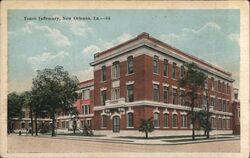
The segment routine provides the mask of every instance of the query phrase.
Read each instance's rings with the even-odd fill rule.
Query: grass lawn
[[[218,140],[228,138],[233,138],[231,137],[216,137],[218,138],[213,137],[208,139],[204,138],[197,138],[194,140],[190,139],[192,138],[188,139],[179,139],[167,140],[163,140],[161,141],[170,142],[186,142],[193,141],[208,140]]]
[[[187,135],[173,136],[150,136],[150,134],[148,139],[164,139],[179,138],[191,138],[192,136],[191,135]],[[115,137],[118,138],[133,139],[147,139],[145,137],[141,136],[142,137],[136,136],[121,136],[119,137]],[[194,137],[206,137],[203,135],[197,135]]]

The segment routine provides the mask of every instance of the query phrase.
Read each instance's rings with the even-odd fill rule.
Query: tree
[[[31,103],[35,102],[31,99],[33,99],[32,97],[32,93],[30,91],[26,91],[21,94],[24,99],[24,103],[23,105],[24,107],[28,107],[29,109],[30,118],[31,124],[31,134],[33,135],[34,130],[33,129],[33,104]]]
[[[76,121],[80,118],[78,117],[79,113],[76,107],[71,107],[65,111],[68,111],[71,116],[72,116],[73,126],[73,133],[74,135],[77,128],[77,122]]]
[[[189,112],[192,126],[192,138],[194,141],[195,137],[195,123],[198,118],[198,114],[194,109],[197,104],[198,94],[199,92],[203,92],[205,80],[207,79],[207,77],[195,63],[187,63],[184,65],[188,68],[187,73],[184,77],[179,80],[179,83],[180,87],[187,87],[188,91],[189,90],[185,95],[186,95],[188,99],[185,103],[186,104],[191,107],[191,111]]]
[[[32,90],[35,95],[39,98],[39,103],[42,107],[42,109],[46,109],[49,115],[52,120],[51,129],[52,127],[52,136],[55,136],[55,118],[56,114],[64,109],[69,109],[67,108],[72,107],[77,97],[77,93],[76,92],[78,84],[78,80],[75,76],[71,77],[68,72],[64,70],[62,66],[57,66],[53,69],[47,68],[43,70],[39,70],[37,71],[37,75],[33,80],[33,85]]]
[[[150,133],[154,131],[154,127],[152,118],[150,118],[146,120],[142,119],[141,122],[139,129],[140,132],[145,132],[145,138],[148,139],[148,133]]]
[[[15,92],[11,92],[13,93],[8,94],[8,99],[7,103],[8,102],[7,108],[8,128],[8,133],[13,132],[11,131],[13,130],[11,125],[12,123],[12,119],[14,118],[18,118],[19,120],[22,116],[22,106],[24,102],[24,98]]]

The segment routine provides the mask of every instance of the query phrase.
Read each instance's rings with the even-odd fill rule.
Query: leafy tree
[[[76,92],[78,83],[78,79],[75,77],[71,77],[68,72],[64,70],[62,66],[57,66],[53,69],[47,68],[43,70],[39,70],[37,71],[37,75],[33,80],[33,85],[32,90],[35,96],[39,98],[39,104],[42,108],[40,109],[46,109],[49,115],[52,120],[51,129],[52,127],[52,136],[55,136],[55,119],[56,113],[73,106],[73,104],[75,101],[77,97],[77,93]]]
[[[22,93],[21,96],[23,97],[24,101],[24,102],[23,106],[29,108],[30,112],[29,110],[30,114],[31,126],[31,133],[33,136],[33,130],[34,132],[33,127],[33,104],[31,103],[35,102],[31,99],[33,99],[32,97],[32,93],[30,91],[26,91]]]
[[[195,63],[185,63],[186,67],[188,68],[187,73],[183,78],[179,80],[179,83],[180,87],[187,87],[188,91],[189,90],[185,95],[186,95],[188,99],[185,103],[186,105],[191,107],[191,111],[189,113],[192,125],[192,138],[194,141],[195,137],[195,123],[198,118],[198,114],[194,109],[197,104],[198,94],[199,92],[203,92],[205,80],[207,79],[207,77],[199,68]]]
[[[76,122],[78,119],[79,112],[76,107],[71,107],[66,110],[66,111],[70,112],[69,113],[73,118],[72,117],[73,123],[73,133],[74,135],[77,128],[77,122]]]
[[[140,132],[145,132],[145,138],[148,139],[148,133],[150,133],[154,131],[154,127],[152,118],[150,118],[146,120],[142,119],[141,122],[139,129]]]
[[[24,98],[17,93],[15,92],[11,92],[13,93],[8,94],[8,99],[7,103],[8,101],[7,109],[8,127],[8,132],[10,132],[14,129],[10,129],[12,128],[11,126],[13,117],[14,118],[18,118],[19,120],[22,116],[22,106],[24,102]]]

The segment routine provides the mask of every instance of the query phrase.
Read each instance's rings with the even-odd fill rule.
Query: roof
[[[95,85],[94,84],[94,80],[92,79],[84,81],[83,81],[78,84],[79,88],[80,89],[81,89]]]
[[[185,52],[174,47],[155,38],[149,35],[148,33],[144,32],[133,38],[131,39],[115,46],[101,52],[98,52],[95,54],[94,55],[95,58],[99,57],[110,52],[118,49],[123,47],[124,46],[136,41],[143,40],[141,39],[146,39],[150,41],[155,44],[157,44],[161,46],[166,49],[169,49],[177,53],[178,55],[183,56],[191,60],[199,63],[220,72],[220,73],[224,73],[223,74],[231,77],[233,75],[229,72],[228,72],[221,68],[217,66],[213,65],[208,62],[198,58]]]

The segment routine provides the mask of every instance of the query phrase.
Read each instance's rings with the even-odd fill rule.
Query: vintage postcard
[[[27,2],[17,1],[2,1],[1,6],[1,152],[1,157],[149,157],[225,157],[238,158],[249,157],[249,6],[248,2],[212,1],[207,2],[169,1],[111,1],[64,1],[60,2],[50,1]]]

